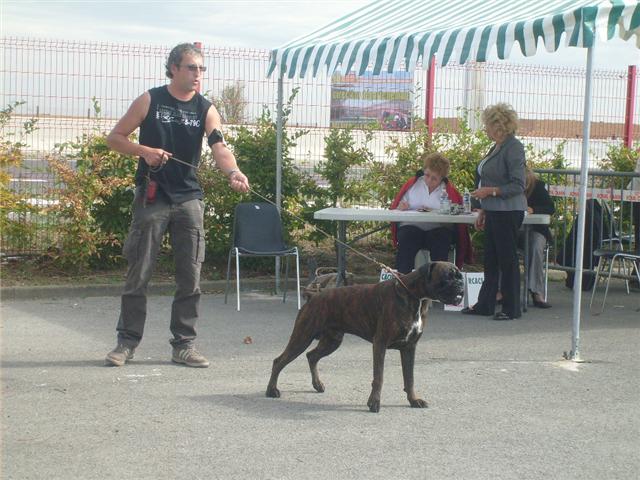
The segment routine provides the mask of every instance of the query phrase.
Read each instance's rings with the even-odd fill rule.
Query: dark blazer
[[[546,188],[546,185],[544,181],[538,179],[537,178],[530,196],[527,199],[528,206],[532,208],[534,214],[547,214],[551,215],[555,213],[555,205]],[[549,226],[545,225],[533,225],[532,229],[544,235],[549,242],[552,238]]]
[[[524,191],[525,187],[525,152],[522,143],[512,135],[509,135],[499,149],[495,144],[486,156],[480,177],[476,171],[476,188],[481,181],[481,187],[498,187],[501,192],[497,197],[487,197],[480,201],[481,208],[488,211],[525,211],[527,207]]]

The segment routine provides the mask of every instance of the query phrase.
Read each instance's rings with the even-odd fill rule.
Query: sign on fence
[[[401,71],[391,73],[383,73],[374,76],[371,72],[366,72],[362,75],[356,75],[352,73],[345,75],[336,74],[332,76],[331,90],[330,127],[355,127],[374,126],[383,130],[396,130],[401,131],[410,130],[413,114],[413,73]]]
[[[640,202],[640,191],[636,190],[626,190],[616,189],[596,188],[587,188],[587,199],[591,199],[594,198],[602,200],[610,200],[630,202]],[[579,197],[579,186],[553,185],[549,185],[549,189],[548,189],[550,196],[560,197],[577,198]]]

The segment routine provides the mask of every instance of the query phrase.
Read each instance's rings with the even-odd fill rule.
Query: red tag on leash
[[[153,180],[149,180],[149,181],[146,188],[146,203],[150,204],[155,202],[156,198],[157,190],[157,182]]]

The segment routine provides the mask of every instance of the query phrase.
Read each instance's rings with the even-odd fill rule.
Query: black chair
[[[598,264],[601,257],[594,254],[598,250],[622,250],[631,240],[629,236],[621,236],[618,231],[614,215],[608,203],[597,199],[588,199],[586,203],[583,260],[583,268],[582,289],[586,291],[593,288],[595,276],[591,269]],[[578,217],[576,217],[574,223],[557,255],[556,264],[568,267],[575,267]],[[569,288],[573,288],[574,278],[574,271],[568,271],[565,284]]]
[[[237,310],[240,311],[240,256],[267,257],[286,257],[286,264],[285,285],[283,297],[283,303],[286,299],[290,255],[296,257],[297,290],[298,310],[301,306],[298,247],[288,247],[284,242],[282,232],[282,225],[279,212],[276,206],[268,203],[239,203],[235,209],[233,236],[233,244],[228,256],[227,280],[225,294],[225,304],[227,303],[232,257],[236,258],[236,273]]]
[[[610,206],[606,201],[599,202],[602,209],[602,230],[601,249],[607,249],[612,250],[616,248],[619,250],[628,250],[633,242],[633,235],[620,235],[614,214]]]

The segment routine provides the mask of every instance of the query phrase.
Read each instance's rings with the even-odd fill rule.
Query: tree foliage
[[[242,82],[237,81],[232,84],[225,86],[218,97],[212,97],[212,103],[216,108],[222,119],[223,123],[231,125],[241,125],[246,119],[246,113],[245,113],[247,102],[244,96],[244,86]]]

